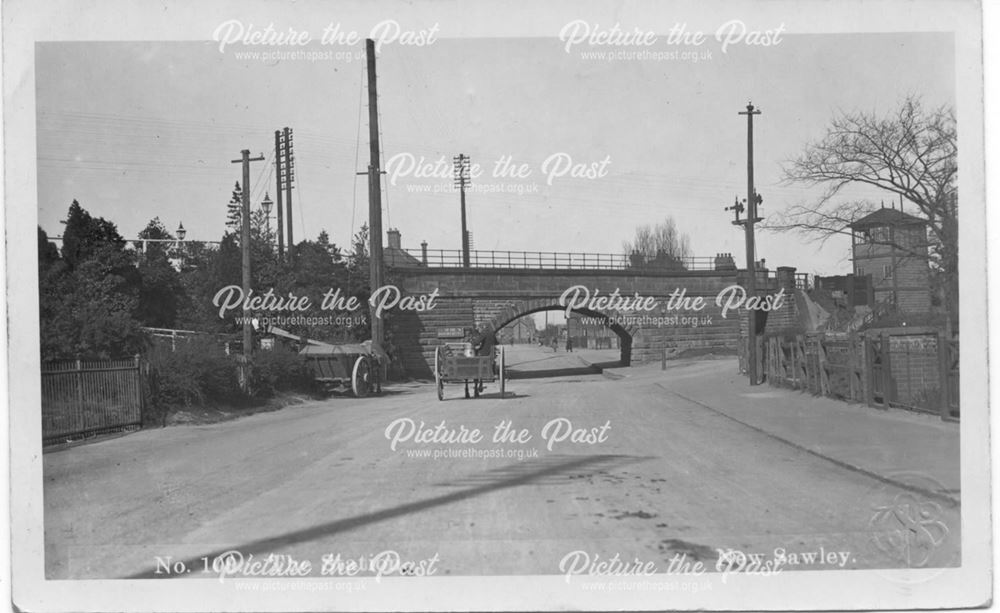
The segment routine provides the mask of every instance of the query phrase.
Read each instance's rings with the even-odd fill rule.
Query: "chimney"
[[[714,262],[714,269],[718,271],[735,271],[737,268],[735,261],[731,253],[717,253]]]
[[[387,232],[388,248],[401,249],[401,234],[398,229],[389,229]]]
[[[783,288],[789,293],[796,288],[796,282],[795,277],[796,269],[795,267],[779,266],[776,273],[778,288]]]
[[[797,309],[794,296],[795,294],[795,277],[796,267],[779,266],[776,273],[777,281],[777,290],[785,290],[785,299],[781,308],[771,312],[768,319],[768,326],[772,326],[777,329],[795,326],[797,319]]]

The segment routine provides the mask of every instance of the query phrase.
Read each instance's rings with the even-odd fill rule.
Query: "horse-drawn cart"
[[[373,350],[371,342],[334,344],[304,338],[274,326],[268,326],[265,331],[271,335],[292,341],[298,349],[298,353],[306,359],[306,363],[316,382],[325,392],[351,392],[358,397],[364,397],[373,392],[377,394],[381,393],[382,360],[385,356],[384,352],[380,354]]]
[[[366,397],[370,392],[381,393],[381,365],[377,356],[365,344],[308,344],[299,351],[305,357],[317,383],[327,392],[339,391],[344,392],[349,391],[358,397]]]
[[[473,395],[478,398],[483,389],[485,383],[499,382],[500,398],[504,398],[506,385],[505,358],[503,345],[494,348],[490,355],[476,355],[470,342],[462,343],[447,343],[436,348],[434,367],[437,392],[439,400],[444,400],[444,384],[449,383],[465,383],[465,398],[470,398],[469,383],[473,383]]]

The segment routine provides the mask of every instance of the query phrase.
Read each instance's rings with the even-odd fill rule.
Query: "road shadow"
[[[525,479],[533,485],[567,485],[576,483],[581,479],[589,479],[597,476],[606,475],[624,466],[655,458],[651,456],[609,455],[585,456],[594,461],[583,464],[574,464],[573,460],[584,456],[555,455],[528,461],[523,461],[472,475],[468,475],[451,481],[436,483],[435,487],[469,487],[476,488],[483,487],[495,482],[518,481]],[[511,448],[515,453],[519,449]],[[545,470],[551,466],[554,470]]]
[[[497,400],[500,399],[506,400],[530,398],[531,396],[527,394],[521,394],[508,390],[501,396],[500,391],[488,393],[481,393],[478,398],[471,396],[467,398],[461,393],[455,394],[457,395],[448,398],[447,394],[442,402],[447,402],[460,400],[472,402],[476,400],[489,399]]]
[[[532,395],[519,393],[510,390],[506,390],[502,396],[499,391],[488,393],[484,393],[480,395],[480,398],[485,399],[505,399],[503,400],[517,399],[530,398]]]
[[[580,366],[568,367],[540,370],[520,371],[512,369],[508,369],[508,378],[511,380],[521,380],[573,376],[601,374],[602,368],[592,365],[582,365]]]
[[[522,368],[525,366],[547,361],[553,359],[553,356],[535,360],[522,362],[508,366],[507,373],[510,380],[519,380],[600,374],[607,368],[617,368],[622,366],[620,359],[591,363],[585,361],[581,358],[577,358],[580,364],[571,366],[562,366],[550,368]],[[563,359],[566,355],[558,356]]]
[[[624,366],[620,360],[610,360],[612,361],[596,362],[592,364],[593,367],[598,368],[602,370],[610,368],[620,368]]]
[[[531,484],[558,483],[570,483],[575,479],[608,471],[612,467],[645,460],[650,458],[621,455],[588,455],[584,456],[552,456],[538,460],[526,461],[460,479],[442,486],[464,487],[465,489],[399,505],[378,511],[322,523],[309,528],[291,531],[272,537],[254,540],[235,546],[209,552],[182,561],[187,568],[197,568],[203,557],[214,559],[236,549],[244,556],[268,554],[288,546],[317,540],[365,526],[501,490]],[[156,574],[156,568],[148,568],[124,578],[131,579],[150,579],[183,576],[183,574]]]
[[[384,387],[380,393],[370,392],[363,397],[365,399],[373,399],[410,394],[414,393],[415,390],[403,389],[392,389]],[[319,400],[327,400],[339,398],[355,398],[356,396],[351,391],[333,391],[325,392],[319,396]]]

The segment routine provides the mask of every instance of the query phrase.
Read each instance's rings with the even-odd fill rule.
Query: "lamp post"
[[[184,261],[184,250],[180,244],[185,240],[186,234],[186,230],[184,227],[182,222],[180,222],[178,227],[176,233],[178,240],[177,244],[178,250],[180,254],[180,269],[183,269]]]
[[[265,220],[266,236],[269,242],[270,240],[270,230],[269,225],[270,213],[274,203],[269,197],[269,193],[265,192],[265,196],[261,204],[262,209],[265,214]]]

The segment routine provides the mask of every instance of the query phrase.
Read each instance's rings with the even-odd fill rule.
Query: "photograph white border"
[[[100,4],[7,2],[4,6],[5,205],[7,238],[11,492],[13,602],[23,610],[180,610],[404,610],[682,609],[686,608],[780,610],[819,609],[928,608],[982,605],[989,597],[991,576],[989,440],[987,338],[976,322],[986,322],[986,224],[982,50],[980,6],[976,2],[884,0],[831,3],[802,1],[699,3],[527,2],[464,4],[460,15],[452,3],[285,2],[141,3],[114,0]],[[730,577],[728,587],[690,595],[671,594],[668,602],[655,593],[594,593],[567,586],[562,577],[438,577],[415,579],[382,579],[379,588],[338,600],[323,592],[238,592],[213,580],[184,581],[182,590],[172,581],[44,581],[41,424],[35,407],[40,407],[38,337],[38,306],[35,249],[23,247],[37,226],[37,193],[35,161],[34,43],[39,41],[208,40],[215,25],[235,16],[264,24],[280,14],[283,20],[312,29],[333,20],[362,33],[384,18],[425,22],[429,12],[441,25],[441,37],[553,36],[569,18],[640,24],[685,22],[693,29],[710,30],[727,17],[752,15],[756,22],[784,22],[789,33],[955,31],[956,88],[959,137],[959,169],[962,300],[962,396],[965,406],[961,423],[962,507],[962,567],[940,571],[851,571],[785,572],[770,578]],[[904,581],[888,580],[889,573]]]

